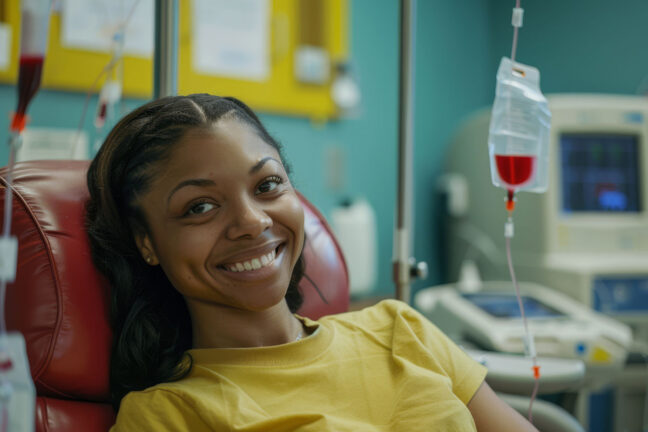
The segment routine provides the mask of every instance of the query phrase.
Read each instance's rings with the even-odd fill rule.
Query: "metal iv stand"
[[[154,99],[175,95],[177,94],[177,87],[178,41],[178,0],[155,0],[155,6],[154,55]]]
[[[417,262],[415,258],[411,256],[412,206],[413,184],[413,120],[414,116],[413,99],[415,60],[415,38],[416,0],[400,0],[400,66],[399,107],[399,146],[397,222],[395,231],[394,244],[393,279],[396,285],[396,298],[409,304],[411,300],[411,281],[418,278],[426,279],[428,271],[427,262]]]

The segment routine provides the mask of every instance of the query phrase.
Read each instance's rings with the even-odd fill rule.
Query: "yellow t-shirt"
[[[195,361],[191,373],[180,381],[160,384],[142,391],[131,392],[122,400],[116,423],[111,432],[134,431],[232,431],[241,432],[336,431],[476,431],[474,422],[466,405],[485,378],[486,369],[471,359],[424,317],[404,303],[388,300],[365,310],[325,317],[317,321],[301,318],[307,327],[314,330],[311,335],[297,342],[260,348],[216,349],[189,350]]]

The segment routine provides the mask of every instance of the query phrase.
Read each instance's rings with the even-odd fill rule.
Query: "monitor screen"
[[[569,133],[561,134],[560,143],[562,174],[562,209],[566,212],[638,212],[642,210],[640,196],[639,147],[639,139],[637,135],[618,134]]]
[[[517,298],[514,294],[494,294],[479,293],[475,294],[463,294],[464,298],[491,315],[500,318],[520,318],[521,316]],[[525,296],[521,296],[524,307],[526,316],[530,318],[552,318],[565,316],[562,312],[550,307],[531,297]]]

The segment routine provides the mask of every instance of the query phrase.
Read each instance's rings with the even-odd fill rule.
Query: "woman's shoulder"
[[[402,301],[394,299],[387,299],[379,301],[375,304],[362,309],[328,316],[323,318],[329,319],[344,320],[355,320],[359,319],[372,320],[383,320],[393,318],[404,313],[415,312],[415,310],[408,304]]]
[[[181,391],[165,385],[157,385],[143,390],[129,392],[121,401],[115,425],[110,432],[117,432],[133,430],[140,430],[144,431],[155,430],[165,431],[170,430],[179,425],[186,424],[187,418],[195,418],[190,402],[186,400]],[[196,419],[196,423],[200,423],[200,419]],[[205,430],[199,428],[195,430]],[[203,426],[197,424],[194,426]]]
[[[376,330],[393,327],[395,323],[403,319],[410,320],[425,320],[419,313],[406,303],[393,299],[386,299],[363,309],[334,315],[326,316],[320,319],[321,322],[348,327],[359,327]]]

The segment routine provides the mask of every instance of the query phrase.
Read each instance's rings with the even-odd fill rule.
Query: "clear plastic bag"
[[[543,192],[547,189],[548,147],[551,115],[546,99],[540,90],[539,82],[540,76],[538,69],[512,61],[504,56],[498,69],[496,95],[492,110],[488,141],[492,182],[496,186],[515,192],[520,191]]]

